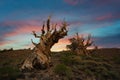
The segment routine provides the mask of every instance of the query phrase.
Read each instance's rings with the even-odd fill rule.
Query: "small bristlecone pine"
[[[78,33],[76,33],[76,37],[69,39],[69,40],[71,44],[66,46],[67,48],[68,49],[69,49],[73,52],[79,55],[79,54],[83,54],[88,55],[89,53],[90,52],[86,49],[89,47],[93,44],[93,40],[92,42],[91,37],[90,33],[87,37],[87,39],[85,39],[82,35],[80,36],[79,37]]]
[[[25,70],[25,69],[29,70],[34,69],[39,69],[48,68],[50,64],[51,60],[51,56],[50,55],[51,51],[50,50],[53,45],[59,41],[59,39],[64,38],[64,36],[66,36],[68,31],[67,31],[66,27],[68,26],[66,22],[64,21],[58,30],[56,29],[57,25],[58,24],[51,25],[50,22],[50,17],[49,17],[44,25],[44,22],[41,30],[41,36],[38,36],[34,30],[33,32],[33,36],[34,34],[35,38],[39,38],[40,40],[40,42],[36,44],[37,43],[35,43],[31,40],[32,42],[35,46],[32,53],[31,53],[23,63],[21,69],[21,70]]]

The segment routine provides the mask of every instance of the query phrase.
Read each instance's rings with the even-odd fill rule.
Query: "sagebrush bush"
[[[64,64],[69,65],[73,64],[73,60],[72,57],[68,56],[65,56],[61,57],[62,64],[63,62]]]
[[[112,65],[108,64],[110,63],[104,62],[98,62],[94,60],[90,60],[86,59],[88,60],[81,60],[80,64],[77,66],[77,69],[81,71],[87,76],[96,77],[97,80],[101,79],[99,80],[105,80],[110,79],[111,80],[116,79],[114,80],[118,79],[117,80],[119,79],[118,72],[115,71],[112,69]],[[115,74],[114,75],[115,72],[117,73]]]
[[[72,76],[72,72],[71,68],[63,64],[59,64],[55,66],[54,71],[55,73],[61,76],[65,76],[69,78]]]
[[[7,77],[11,80],[16,80],[16,79],[20,73],[18,69],[17,68],[9,67],[11,66],[7,67],[4,67],[0,68],[0,79],[4,79],[4,75],[8,75],[5,77]]]
[[[60,57],[61,62],[65,64],[66,65],[75,65],[79,64],[80,60],[81,62],[81,57],[79,56],[74,55],[76,54],[70,53],[67,53],[63,54],[61,58]]]
[[[118,56],[114,56],[112,60],[115,62],[113,63],[120,64],[120,57]]]

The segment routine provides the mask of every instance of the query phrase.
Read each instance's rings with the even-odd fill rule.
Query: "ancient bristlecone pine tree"
[[[50,50],[53,45],[58,42],[58,40],[62,38],[67,35],[67,31],[68,32],[66,28],[67,27],[67,23],[64,21],[60,27],[58,31],[56,28],[57,24],[51,25],[50,22],[50,16],[44,25],[44,22],[41,30],[41,36],[38,36],[35,32],[34,30],[33,32],[33,36],[34,34],[35,38],[40,38],[40,42],[38,44],[34,43],[31,39],[32,42],[35,46],[32,53],[27,58],[23,63],[21,69],[21,70],[28,69],[26,70],[36,69],[40,69],[49,67],[49,65],[51,61],[50,55],[51,51]]]
[[[66,46],[66,47],[72,51],[77,54],[83,54],[88,55],[89,52],[88,52],[87,48],[91,46],[93,43],[93,41],[91,39],[91,35],[88,35],[87,39],[85,39],[82,35],[80,36],[79,37],[78,33],[76,33],[76,37],[69,39],[69,40],[71,44]]]

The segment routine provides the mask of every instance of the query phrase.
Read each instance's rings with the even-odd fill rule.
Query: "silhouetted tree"
[[[89,51],[86,49],[89,47],[93,44],[93,40],[92,42],[91,37],[90,33],[87,37],[87,39],[85,39],[82,35],[80,36],[79,37],[78,33],[76,33],[76,37],[69,39],[69,40],[71,44],[66,46],[66,47],[77,54],[83,54],[88,55]]]

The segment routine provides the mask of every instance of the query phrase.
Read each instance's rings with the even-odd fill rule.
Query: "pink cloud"
[[[5,37],[3,37],[5,40],[15,36],[15,37],[22,34],[29,34],[33,32],[31,31],[35,31],[40,33],[41,31],[41,25],[40,25],[39,26],[37,21],[29,21],[26,23],[22,21],[20,22],[6,22],[5,25],[11,25],[9,26],[13,25],[14,27],[14,29],[12,31],[8,32],[6,32],[3,36]],[[61,50],[65,49],[66,45],[69,44],[68,38],[64,38],[66,39],[62,39],[58,42],[60,43],[55,44],[54,50],[59,50],[57,49],[61,48]],[[0,43],[1,47],[5,48],[4,47],[5,45],[10,44],[14,44],[14,40],[13,42],[11,41],[12,42],[8,41],[3,41],[1,42]],[[29,47],[33,48],[33,45],[32,44],[28,45],[30,44],[26,45],[25,45],[22,47],[29,48]],[[58,24],[57,28],[61,28],[59,26],[61,25],[61,21],[56,21],[58,22],[52,22],[54,23],[58,23]],[[58,45],[59,47],[56,49],[56,48]],[[40,22],[38,23],[40,24]]]
[[[111,13],[107,13],[109,14],[102,15],[95,18],[95,20],[100,21],[113,20],[120,18],[120,15],[114,15]]]
[[[69,45],[70,43],[69,39],[74,38],[72,37],[76,37],[75,33],[74,35],[72,35],[70,36],[59,40],[59,42],[54,45],[51,50],[54,51],[58,51],[67,50],[66,45]],[[88,36],[88,34],[81,34],[83,35],[79,34],[79,36]]]
[[[22,34],[24,34],[28,33],[29,34],[33,32],[31,31],[35,31],[40,33],[41,31],[42,26],[41,28],[42,23],[40,23],[40,21],[35,20],[32,20],[28,21],[24,21],[26,22],[22,21],[15,22],[11,21],[7,21],[3,24],[6,25],[14,26],[14,28],[11,32],[7,32],[3,35],[6,37],[10,37]],[[57,29],[60,28],[62,21],[57,21],[59,22],[53,22],[50,24],[55,23],[53,24],[57,23]],[[40,24],[41,24],[41,25],[40,26]]]
[[[28,25],[30,26],[21,26],[17,28],[11,32],[4,34],[5,37],[9,37],[19,35],[19,34],[32,33],[32,31],[40,32],[41,28],[40,26],[32,26]]]
[[[69,38],[63,38],[65,39],[60,39],[58,43],[57,43],[52,47],[51,51],[58,51],[67,50],[66,47],[66,45],[70,44],[69,40],[67,39]]]
[[[63,38],[65,39],[60,39],[58,44],[64,44],[62,43],[66,44],[69,44],[70,43],[68,39],[69,38]]]
[[[97,5],[102,5],[100,6],[108,5],[115,4],[120,2],[120,0],[94,0],[94,3]]]
[[[107,14],[105,15],[99,16],[95,19],[98,21],[107,20],[113,18],[113,15],[111,14]]]
[[[7,44],[11,44],[17,42],[13,40],[9,41],[2,41],[0,42],[0,46],[5,46]]]
[[[8,37],[15,36],[20,34],[31,33],[33,31],[39,32],[37,31],[39,31],[40,33],[41,29],[40,21],[36,20],[32,20],[28,21],[7,21],[1,24],[6,27],[11,27],[12,28],[10,32],[4,32],[6,33],[2,36]]]
[[[71,5],[78,5],[80,1],[81,2],[83,1],[81,0],[64,0],[65,2]]]
[[[36,25],[40,25],[40,21],[36,20],[32,20],[28,21],[6,21],[2,24],[6,26],[8,25],[9,26],[15,26],[16,27],[23,26],[28,25],[26,26],[31,25],[29,26],[33,25],[32,26]]]
[[[100,4],[99,5],[107,4],[111,3],[112,0],[97,0],[94,2],[98,4],[96,5]]]
[[[79,21],[71,21],[73,22],[68,22],[69,25],[82,25],[83,23]]]

